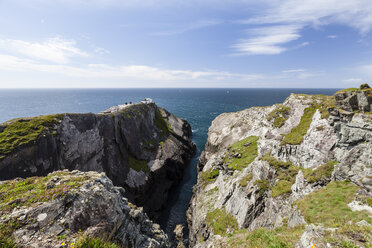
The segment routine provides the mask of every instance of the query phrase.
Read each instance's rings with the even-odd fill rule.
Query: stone
[[[153,103],[148,104],[136,104],[128,105],[124,108],[109,113],[97,114],[90,113],[84,114],[64,114],[60,116],[53,129],[48,129],[39,137],[35,140],[6,155],[4,159],[0,159],[0,180],[6,180],[18,177],[45,176],[51,172],[64,169],[72,170],[105,172],[115,185],[125,189],[124,196],[137,205],[142,206],[152,219],[156,219],[159,215],[167,200],[169,190],[182,179],[183,172],[194,154],[196,147],[190,138],[192,134],[190,126],[188,122],[177,117]],[[58,177],[50,180],[46,188],[51,189],[60,183]],[[22,121],[29,121],[29,118]]]
[[[37,221],[40,222],[44,221],[46,219],[47,215],[46,213],[42,213],[37,216]]]
[[[371,87],[366,83],[360,85],[360,89],[368,89]]]

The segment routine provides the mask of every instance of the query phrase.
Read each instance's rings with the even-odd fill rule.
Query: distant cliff
[[[166,202],[168,191],[173,184],[179,181],[182,177],[183,170],[194,154],[195,146],[191,140],[191,128],[187,122],[158,107],[153,103],[146,104],[142,103],[127,106],[123,108],[114,108],[101,114],[60,114],[11,120],[0,125],[0,180],[12,179],[17,177],[44,176],[53,171],[65,169],[72,170],[105,172],[115,185],[125,187],[128,199],[139,206],[144,206],[145,211],[152,217],[156,217],[160,210]]]
[[[331,247],[371,247],[372,243],[372,150],[372,89],[367,85],[362,85],[360,89],[348,89],[337,92],[334,96],[291,94],[284,103],[266,107],[255,107],[234,113],[226,113],[219,116],[212,122],[206,146],[200,158],[198,166],[198,179],[187,215],[190,232],[190,247],[294,247],[298,248]]]

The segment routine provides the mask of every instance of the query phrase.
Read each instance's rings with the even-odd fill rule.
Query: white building
[[[141,101],[141,103],[148,104],[153,102],[154,101],[150,98],[145,98],[145,99]]]

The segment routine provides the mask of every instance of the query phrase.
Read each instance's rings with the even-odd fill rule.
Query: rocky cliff
[[[0,181],[19,177],[44,176],[53,171],[66,169],[70,170],[91,171],[105,172],[115,185],[125,187],[128,199],[137,205],[142,206],[151,217],[156,217],[166,201],[168,191],[173,184],[181,179],[183,170],[193,155],[195,147],[190,138],[191,134],[191,127],[186,121],[176,117],[164,109],[157,107],[154,103],[146,104],[141,103],[113,108],[100,114],[61,114],[11,120],[0,125]]]
[[[0,183],[0,247],[10,248],[21,247],[29,248],[36,247],[50,248],[61,247],[77,248],[92,247],[105,247],[116,248],[123,247],[158,248],[169,247],[167,237],[158,225],[150,221],[142,209],[130,204],[124,196],[126,191],[122,188],[114,186],[111,180],[106,177],[104,173],[74,171],[70,172],[66,170],[52,173],[44,177],[30,177],[26,179],[16,179]]]
[[[234,113],[226,113],[219,116],[212,122],[206,146],[200,158],[198,166],[198,181],[187,214],[190,232],[190,247],[356,247],[372,247],[372,115],[371,111],[372,91],[367,84],[358,89],[349,89],[338,92],[333,96],[291,94],[284,103],[268,107],[255,107]]]

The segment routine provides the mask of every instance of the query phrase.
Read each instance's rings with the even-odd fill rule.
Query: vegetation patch
[[[235,143],[230,147],[228,152],[224,159],[224,163],[228,165],[229,168],[236,170],[241,170],[246,167],[251,163],[252,163],[257,156],[258,155],[257,146],[257,142],[259,138],[260,137],[254,136],[250,136],[248,137]]]
[[[291,187],[293,184],[293,182],[291,181],[283,180],[279,180],[274,186],[272,189],[272,196],[274,197],[278,197],[278,196],[283,194],[290,193],[292,192]]]
[[[352,225],[346,224],[339,227],[333,231],[326,231],[322,239],[324,243],[328,243],[332,244],[332,247],[361,247],[372,248],[372,227],[368,226],[364,226]]]
[[[62,113],[58,115],[52,115],[42,116],[31,118],[24,118],[12,120],[2,124],[2,128],[0,130],[3,129],[0,133],[0,159],[4,157],[8,154],[12,152],[16,149],[22,146],[30,143],[35,140],[43,134],[48,133],[55,134],[57,124],[63,117]]]
[[[344,225],[351,221],[354,223],[364,219],[372,225],[372,218],[364,211],[353,211],[346,205],[353,200],[358,187],[351,182],[343,181],[342,182],[336,181],[330,183],[325,187],[306,196],[302,199],[295,202],[305,219],[309,223],[320,223],[326,226],[332,227]]]
[[[320,166],[314,170],[309,169],[305,169],[304,172],[304,176],[307,180],[309,183],[313,183],[319,181],[323,179],[327,179],[331,178],[334,167],[338,162],[336,161],[330,161]]]
[[[84,238],[80,238],[76,243],[75,248],[119,248],[121,247],[111,242],[103,241],[102,239],[98,238],[82,237]]]
[[[270,185],[268,181],[264,179],[259,179],[254,182],[254,186],[255,184],[259,189],[259,193],[262,194],[266,191],[270,189]]]
[[[138,159],[131,155],[129,155],[128,160],[128,166],[133,169],[139,172],[139,171],[148,172],[149,169],[147,163],[148,165],[148,161],[144,160],[142,160]]]
[[[158,109],[157,110],[155,114],[155,123],[156,127],[160,130],[163,136],[169,135],[168,134],[173,132],[173,131],[170,125],[167,120],[163,117],[160,111],[162,110]]]
[[[53,185],[52,187],[48,184],[51,178],[54,176],[62,175],[63,172],[58,172],[61,174],[55,173],[45,177],[32,177],[25,179],[17,179],[9,181],[0,185],[0,210],[5,213],[9,213],[11,211],[16,207],[29,207],[37,204],[41,202],[45,202],[49,201],[66,194],[73,189],[79,188],[83,183],[86,180],[84,176],[72,177],[65,179],[58,185]]]
[[[272,121],[273,119],[273,123],[274,127],[278,127],[279,128],[283,126],[288,118],[289,118],[289,115],[291,108],[281,104],[282,105],[277,106],[272,112],[270,112],[267,118],[268,121]]]
[[[4,223],[0,224],[0,247],[3,248],[16,248],[17,246],[12,237],[13,232],[20,228],[23,224],[20,222],[13,219],[11,219],[6,223]]]
[[[248,174],[240,180],[240,183],[239,183],[241,187],[245,187],[247,186],[249,181],[251,181],[253,177],[252,173],[250,173]]]
[[[301,235],[302,235],[305,227],[301,226],[296,228],[288,229],[284,227],[276,228],[272,230],[261,228],[253,231],[247,232],[247,230],[240,230],[228,239],[227,248],[253,248],[257,247],[262,248],[286,248],[295,247],[296,243],[300,240]]]
[[[210,170],[204,171],[199,174],[201,179],[202,185],[206,186],[208,184],[214,182],[219,175],[220,171],[221,170],[211,168]]]
[[[315,106],[310,106],[304,110],[304,113],[301,118],[300,122],[296,127],[292,128],[290,132],[288,134],[284,135],[284,138],[280,145],[290,144],[293,145],[297,145],[302,143],[303,139],[307,132],[309,128],[312,121],[313,116],[315,113],[317,109]]]
[[[206,217],[206,221],[207,225],[213,228],[213,231],[215,235],[219,235],[224,236],[228,233],[226,232],[231,232],[234,230],[238,229],[238,225],[236,219],[231,215],[226,213],[225,209],[214,209],[216,210],[207,213]]]

